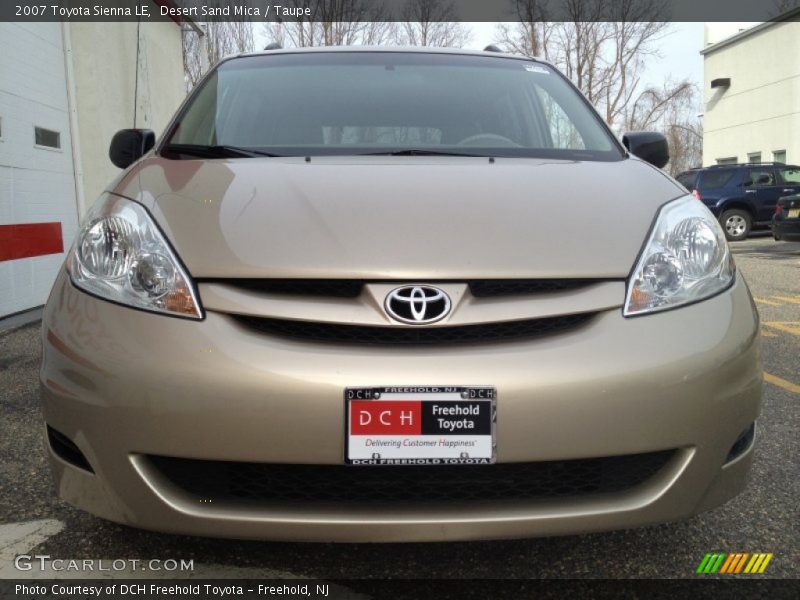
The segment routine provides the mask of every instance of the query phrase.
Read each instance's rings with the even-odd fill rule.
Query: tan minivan
[[[663,136],[635,131],[618,142],[580,92],[548,62],[490,52],[417,49],[312,48],[241,55],[219,63],[187,99],[157,145],[152,131],[123,130],[112,141],[111,160],[125,169],[89,212],[44,309],[42,395],[47,445],[58,492],[64,500],[101,517],[143,528],[208,536],[329,541],[407,541],[523,537],[619,528],[685,518],[725,502],[743,489],[750,468],[761,395],[758,316],[714,215],[661,170],[669,156]]]

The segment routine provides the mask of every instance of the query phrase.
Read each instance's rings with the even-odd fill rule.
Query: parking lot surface
[[[653,578],[691,577],[707,552],[767,552],[775,554],[764,576],[798,579],[800,552],[800,378],[800,243],[776,243],[769,237],[760,236],[733,245],[736,262],[748,282],[761,314],[765,378],[763,411],[759,423],[756,458],[751,481],[746,491],[728,504],[687,521],[632,530],[576,536],[524,540],[434,544],[395,544],[377,545],[281,543],[208,539],[153,533],[106,522],[72,508],[56,498],[48,471],[41,439],[42,423],[39,411],[37,373],[40,357],[39,331],[37,323],[0,334],[0,574],[2,578],[51,577],[54,573],[20,572],[13,567],[13,555],[24,553],[68,559],[182,559],[195,561],[193,572],[165,573],[161,576],[346,579],[373,578]],[[61,572],[60,576],[92,576]]]

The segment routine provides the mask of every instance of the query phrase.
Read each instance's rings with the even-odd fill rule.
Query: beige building
[[[783,15],[781,20],[757,24],[715,23],[706,25],[706,42],[704,50],[704,120],[703,165],[750,162],[771,162],[800,163],[800,20],[800,9]]]
[[[119,169],[110,162],[108,155],[109,141],[117,130],[130,127],[153,129],[159,136],[186,94],[183,68],[181,26],[171,21],[136,24],[132,22],[75,22],[64,25],[65,51],[72,55],[66,66],[71,69],[74,86],[71,90],[73,119],[72,144],[77,156],[75,171],[78,209],[81,216],[110,181],[119,174]]]
[[[192,27],[196,35],[200,30],[194,22],[185,21],[133,22],[8,22],[0,23],[0,318],[42,305],[76,233],[79,221],[108,183],[121,172],[109,162],[108,151],[111,138],[118,129],[134,127],[153,129],[159,135],[186,94],[183,71],[182,28]]]

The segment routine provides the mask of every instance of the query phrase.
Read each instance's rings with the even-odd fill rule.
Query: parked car
[[[125,170],[92,207],[55,285],[43,314],[42,401],[50,462],[61,498],[101,517],[143,528],[201,535],[294,540],[409,541],[518,537],[612,529],[685,518],[725,502],[743,490],[753,458],[761,394],[758,315],[716,219],[661,169],[669,158],[665,137],[657,133],[630,132],[620,143],[576,87],[550,63],[488,51],[312,48],[251,54],[225,59],[195,88],[157,145],[150,131],[125,130],[114,136],[109,155]]]
[[[720,165],[686,171],[677,176],[677,180],[708,207],[724,227],[727,239],[731,241],[739,241],[747,238],[751,230],[769,227],[778,198],[785,195],[800,192],[800,167],[781,163],[749,163],[732,165]]]
[[[776,241],[800,241],[800,194],[793,195],[780,198],[776,205],[775,212],[772,221],[772,228],[773,236]]]

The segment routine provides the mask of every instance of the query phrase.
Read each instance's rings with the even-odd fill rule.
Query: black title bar
[[[0,21],[162,21],[170,19],[178,23],[190,20],[197,22],[219,21],[288,22],[299,20],[318,22],[357,21],[421,21],[501,22],[520,21],[622,21],[687,22],[800,20],[800,0],[784,0],[777,2],[750,0],[586,0],[434,0],[430,4],[435,8],[422,12],[413,10],[408,0],[224,0],[3,0],[0,4]]]

